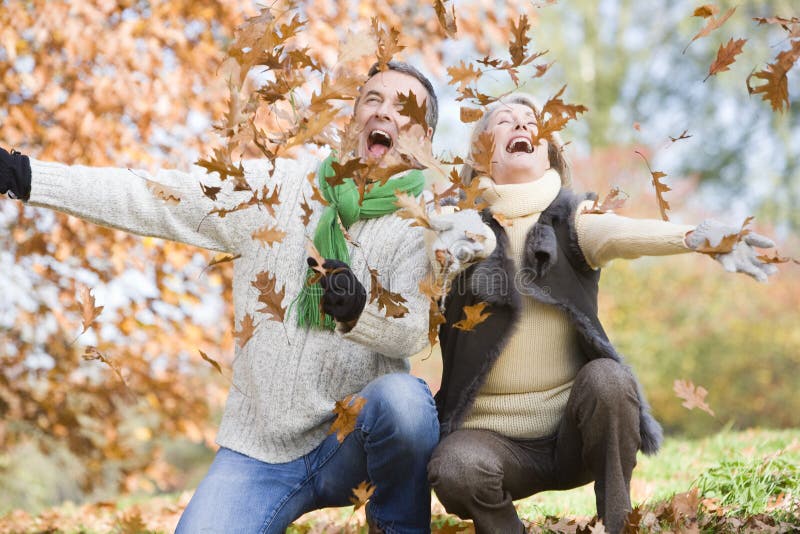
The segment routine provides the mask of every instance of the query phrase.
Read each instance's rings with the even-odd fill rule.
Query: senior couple
[[[432,213],[433,236],[395,215],[395,190],[419,196],[425,183],[420,171],[406,172],[371,190],[360,203],[352,180],[331,188],[325,181],[332,159],[320,162],[306,156],[290,159],[245,162],[245,177],[255,187],[278,188],[280,204],[274,216],[253,207],[221,218],[206,216],[213,207],[197,183],[211,177],[174,171],[146,172],[45,162],[0,149],[0,191],[34,206],[46,207],[135,234],[159,237],[240,256],[234,263],[235,324],[250,314],[258,325],[253,337],[235,352],[233,381],[218,436],[219,451],[177,525],[178,533],[279,533],[299,516],[314,509],[349,505],[353,489],[366,480],[376,487],[366,509],[371,532],[402,533],[430,532],[431,485],[448,511],[473,521],[479,534],[524,532],[512,501],[545,490],[573,488],[594,481],[598,513],[611,533],[620,531],[631,508],[629,489],[637,452],[656,453],[662,437],[636,379],[610,343],[596,312],[600,268],[612,259],[683,253],[720,238],[729,228],[709,220],[695,227],[584,212],[592,197],[572,192],[568,167],[557,143],[531,142],[536,126],[533,102],[519,94],[490,106],[475,127],[473,142],[486,130],[495,136],[491,175],[477,175],[467,164],[461,173],[465,182],[480,180],[488,210]],[[387,71],[372,67],[353,109],[359,135],[356,155],[367,161],[379,161],[393,146],[409,119],[398,112],[398,95],[412,93],[427,104],[428,137],[432,136],[438,119],[437,99],[429,79],[407,63],[391,62]],[[424,381],[408,374],[408,359],[427,344],[429,302],[417,288],[431,268],[431,249],[444,250],[459,267],[446,300],[446,323],[439,329],[445,370],[435,401]],[[289,299],[324,313],[288,314],[284,325],[260,317],[256,275],[265,270],[273,274]],[[744,272],[763,281],[775,268],[760,262],[753,247],[772,247],[770,240],[751,234],[730,253],[716,257],[728,270]],[[408,314],[391,319],[366,299],[371,283],[369,268],[378,269],[382,285],[404,294]],[[353,431],[341,443],[329,431],[334,403],[352,394],[366,399]],[[310,230],[325,260],[328,275],[309,287],[305,239]],[[308,172],[316,172],[328,206],[314,201],[308,229],[301,223],[303,198],[311,198]],[[464,308],[485,301],[490,316],[470,332],[452,327],[464,316]],[[182,201],[174,206],[153,197],[143,177],[179,190]],[[266,225],[278,225],[287,234],[281,243],[266,248],[251,235]],[[240,193],[229,190],[224,201],[236,206]]]

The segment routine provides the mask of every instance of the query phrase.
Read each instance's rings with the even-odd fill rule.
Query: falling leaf
[[[257,230],[251,236],[253,240],[259,241],[268,246],[274,244],[279,243],[284,239],[287,234],[275,225]]]
[[[377,48],[378,44],[376,38],[371,34],[364,32],[354,32],[348,31],[340,47],[338,61],[340,64],[354,62],[364,57],[373,53]]]
[[[143,177],[142,177],[145,181],[148,188],[155,197],[169,204],[175,205],[181,202],[181,196],[177,189],[161,184]]]
[[[678,137],[675,137],[669,136],[670,142],[674,143],[680,140],[687,139],[692,137],[692,135],[686,135],[688,134],[688,130],[684,130]]]
[[[373,16],[372,21],[372,29],[378,43],[376,56],[379,70],[385,70],[389,61],[393,58],[393,56],[403,50],[405,46],[399,45],[399,29],[392,27],[388,30],[382,27],[377,18]]]
[[[640,123],[636,122],[634,122],[633,125],[633,129],[637,131],[641,131],[641,127]]]
[[[330,166],[335,175],[326,177],[325,180],[333,187],[343,184],[345,179],[353,179],[362,171],[368,168],[368,165],[359,158],[353,158],[341,163],[337,161],[333,161]]]
[[[376,489],[375,486],[366,481],[362,481],[357,487],[352,490],[353,495],[350,500],[354,507],[354,511],[355,511],[364,506],[371,497]]]
[[[223,263],[230,262],[241,257],[241,254],[234,255],[223,253],[216,254],[208,265],[210,267]]]
[[[475,108],[461,107],[460,110],[460,118],[461,122],[465,123],[469,123],[474,122],[480,119],[483,115],[483,110]]]
[[[584,208],[581,213],[584,214],[602,214],[611,212],[622,207],[629,197],[628,195],[617,186],[614,186],[604,200],[600,204],[599,199],[595,199],[593,205],[588,208]]]
[[[221,375],[223,375],[223,372],[221,367],[219,363],[210,357],[205,353],[201,350],[198,350],[203,360],[204,360],[212,365],[217,372]]]
[[[761,94],[763,100],[770,102],[773,111],[781,111],[788,110],[790,106],[788,86],[788,73],[800,56],[800,40],[793,40],[791,48],[778,54],[774,63],[768,64],[765,69],[749,75],[746,81],[749,94]],[[750,78],[755,78],[765,80],[765,84],[755,87],[750,86]]]
[[[673,386],[674,391],[679,398],[685,400],[681,405],[690,410],[697,408],[706,412],[713,416],[715,415],[713,411],[705,401],[705,398],[708,392],[703,386],[695,386],[691,381],[675,379]]]
[[[336,434],[337,442],[342,443],[347,436],[354,431],[358,416],[366,403],[367,399],[354,394],[346,397],[340,401],[336,401],[333,412],[337,416],[329,429],[328,434]]]
[[[409,311],[407,307],[402,304],[408,301],[402,295],[390,291],[386,289],[380,284],[379,277],[379,272],[375,269],[369,268],[371,279],[370,303],[377,301],[379,310],[385,310],[385,316],[393,318],[400,318],[405,316]]]
[[[526,14],[522,14],[519,18],[517,23],[511,20],[511,33],[512,39],[509,45],[509,51],[512,61],[512,66],[521,66],[526,59],[526,48],[530,41],[530,37],[526,34],[531,27]]]
[[[491,176],[492,174],[492,161],[495,149],[494,134],[490,131],[485,131],[480,134],[476,140],[472,148],[470,165],[471,164],[476,173]]]
[[[397,97],[397,104],[400,106],[398,112],[402,115],[410,118],[412,122],[421,125],[426,132],[428,126],[426,117],[427,109],[427,102],[423,99],[422,103],[418,103],[417,96],[413,91],[409,90],[408,94],[398,92]]]
[[[215,187],[207,186],[204,184],[200,183],[201,188],[204,195],[213,201],[217,201],[217,194],[221,191],[222,187]]]
[[[457,29],[457,25],[455,11],[455,5],[451,6],[451,12],[448,13],[444,4],[448,0],[434,0],[434,9],[441,27],[449,37],[454,38],[456,37]]]
[[[471,83],[477,80],[483,73],[472,64],[467,65],[463,60],[459,64],[447,68],[447,72],[450,77],[450,85],[458,83],[462,89]]]
[[[713,256],[730,253],[736,244],[742,240],[751,231],[746,227],[755,219],[751,216],[745,219],[739,232],[725,235],[720,237],[719,242],[715,246],[707,237],[702,245],[696,248],[695,251],[701,253]]]
[[[313,213],[313,210],[304,196],[301,206],[303,213],[301,216],[302,225],[307,227],[310,223],[311,217]]]
[[[469,186],[463,188],[462,190],[464,194],[463,198],[461,198],[457,204],[457,206],[460,210],[469,209],[474,209],[479,211],[485,208],[488,204],[481,197],[482,190],[479,180],[473,179]]]
[[[765,255],[767,254],[757,256],[757,259],[762,262],[768,264],[780,264],[787,263],[791,261],[798,261],[791,259],[793,258],[780,256],[776,250],[773,256]]]
[[[285,294],[285,287],[278,291],[276,278],[270,272],[264,271],[256,275],[256,280],[250,284],[260,291],[258,301],[264,305],[261,309],[257,310],[260,313],[269,314],[269,320],[275,320],[284,321],[286,309],[282,304]]]
[[[323,112],[330,108],[329,100],[349,100],[353,99],[357,96],[360,80],[346,73],[341,73],[333,81],[328,73],[324,77],[318,94],[313,92],[308,109],[313,112]]]
[[[537,125],[537,131],[532,137],[531,141],[534,146],[538,145],[540,140],[544,139],[552,142],[554,134],[562,130],[570,120],[576,120],[578,114],[588,112],[588,107],[578,104],[566,104],[561,97],[565,91],[567,86],[565,84],[560,90],[543,105],[541,110],[535,113]]]
[[[489,313],[483,313],[484,308],[488,307],[488,302],[480,302],[474,305],[463,307],[465,318],[455,323],[452,327],[467,331],[471,331],[478,325],[485,321],[491,314]]]
[[[214,155],[209,159],[201,159],[196,162],[197,165],[206,169],[210,173],[215,172],[219,174],[221,180],[226,180],[229,178],[244,178],[244,170],[241,161],[237,167],[232,163],[231,156],[231,151],[230,147],[223,147],[214,150]]]
[[[666,221],[670,221],[666,213],[670,208],[669,203],[664,199],[663,194],[671,190],[670,187],[660,181],[663,178],[667,176],[665,173],[658,171],[653,171],[646,157],[640,151],[635,151],[636,154],[640,155],[645,162],[650,172],[655,190],[660,212],[663,220]]]
[[[120,381],[127,389],[128,386],[117,366],[113,363],[94,346],[87,346],[83,355],[83,360],[97,360],[109,366]]]
[[[397,190],[395,193],[397,199],[394,204],[400,208],[394,213],[399,217],[405,219],[412,220],[411,227],[420,227],[430,229],[431,227],[425,206],[425,202],[423,197],[416,198],[409,194]]]
[[[683,54],[687,50],[691,43],[698,39],[708,36],[712,32],[722,26],[731,16],[737,8],[736,6],[729,10],[721,17],[708,16],[706,25],[692,39],[683,51]]]
[[[446,177],[447,173],[443,166],[432,154],[432,142],[430,138],[426,137],[419,126],[416,125],[411,128],[403,131],[398,135],[395,146],[398,152],[412,159],[414,164],[419,167],[431,169],[437,171],[442,177]]]
[[[505,227],[509,227],[513,226],[514,220],[500,213],[493,213],[492,216],[501,226]]]
[[[244,317],[241,322],[240,329],[233,333],[238,343],[240,349],[244,347],[254,334],[257,326],[254,322],[254,319],[252,315],[248,313]]]
[[[323,205],[327,205],[328,203],[323,196],[319,188],[316,183],[316,179],[317,175],[316,172],[310,172],[306,177],[307,181],[308,181],[312,188],[312,195],[311,200],[314,201],[315,200]]]
[[[720,45],[716,58],[710,67],[709,72],[704,81],[705,82],[710,76],[715,75],[720,72],[724,72],[729,70],[730,65],[734,63],[737,55],[742,53],[744,44],[747,42],[747,39],[741,39],[733,40],[732,37],[726,45]]]
[[[719,7],[714,5],[707,4],[699,7],[693,12],[693,16],[698,17],[706,18],[714,16],[719,11]]]
[[[103,311],[104,306],[95,306],[95,297],[91,294],[91,290],[85,286],[81,286],[80,291],[80,301],[79,301],[82,319],[83,328],[81,334],[85,333]]]

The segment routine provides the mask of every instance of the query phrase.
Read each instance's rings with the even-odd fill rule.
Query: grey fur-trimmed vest
[[[519,320],[524,296],[555,306],[564,312],[578,333],[579,346],[587,361],[602,357],[610,358],[621,363],[628,372],[633,373],[611,344],[597,316],[597,300],[600,271],[590,268],[578,244],[574,222],[575,212],[579,203],[592,195],[580,196],[563,187],[555,200],[544,211],[526,236],[522,269],[517,272],[514,263],[507,255],[508,239],[502,228],[487,210],[482,216],[497,236],[497,245],[490,257],[461,273],[456,279],[447,297],[445,315],[447,322],[441,326],[439,333],[443,359],[442,383],[436,399],[442,437],[457,429],[471,408],[492,367],[513,334]],[[636,379],[640,413],[641,451],[648,455],[657,452],[662,440],[662,428],[652,416],[639,383]],[[469,332],[451,327],[463,317],[463,307],[487,301],[489,317]]]

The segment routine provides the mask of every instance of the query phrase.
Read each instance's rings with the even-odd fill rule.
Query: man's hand
[[[452,213],[439,214],[431,213],[428,217],[432,232],[426,232],[426,240],[433,259],[438,263],[449,278],[459,273],[470,265],[487,257],[493,252],[496,244],[496,239],[492,230],[485,224],[476,210],[468,209]]]
[[[321,278],[320,284],[323,289],[322,304],[323,311],[327,314],[332,316],[338,322],[348,325],[352,328],[366,305],[366,290],[346,263],[332,259],[326,259],[321,267],[329,273]],[[308,257],[307,262],[310,268],[317,267],[318,263],[315,259]]]
[[[31,172],[30,163],[28,157],[12,150],[10,153],[0,147],[0,194],[8,194],[10,198],[15,198],[26,201],[30,198],[31,182]]]
[[[765,282],[768,277],[777,273],[777,269],[774,265],[766,263],[758,259],[760,253],[754,248],[771,248],[776,245],[770,238],[754,233],[747,233],[740,242],[735,244],[730,252],[717,254],[713,256],[715,260],[721,263],[726,271],[745,273],[760,282]],[[717,247],[725,236],[738,234],[742,229],[707,218],[692,231],[688,233],[685,239],[687,246],[694,250],[701,248],[707,244],[713,247]]]

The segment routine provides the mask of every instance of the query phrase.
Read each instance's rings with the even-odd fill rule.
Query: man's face
[[[389,70],[378,73],[370,78],[362,88],[354,115],[355,125],[358,132],[358,156],[366,161],[378,161],[395,146],[399,132],[410,123],[410,117],[399,114],[398,94],[414,93],[418,103],[427,102],[428,94],[424,86],[414,77],[397,71]],[[432,136],[432,129],[428,128],[426,136]]]
[[[535,146],[531,145],[532,137],[537,128],[535,116],[532,109],[524,104],[514,103],[502,107],[493,112],[487,125],[487,130],[493,133],[494,137],[495,148],[492,160],[492,179],[498,184],[527,182],[536,180],[542,176],[549,167],[548,144],[546,140],[542,140]]]

